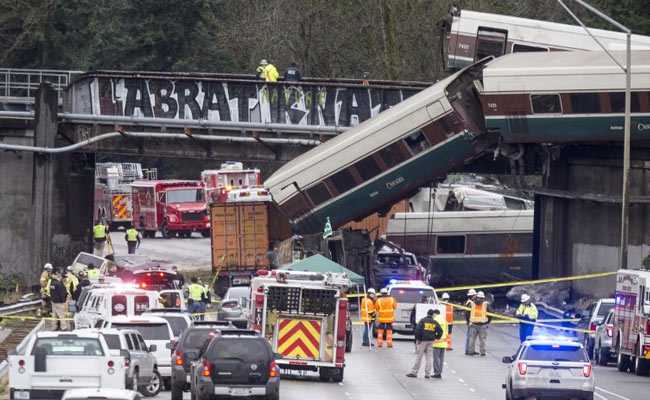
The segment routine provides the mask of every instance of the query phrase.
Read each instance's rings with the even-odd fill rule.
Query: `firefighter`
[[[46,263],[43,268],[43,270],[39,280],[40,286],[40,293],[42,301],[41,315],[45,317],[48,316],[51,310],[51,305],[49,293],[49,282],[52,274],[53,268],[52,263]]]
[[[442,294],[442,302],[445,303],[445,320],[447,324],[447,332],[446,339],[447,345],[446,350],[449,351],[453,350],[452,346],[452,342],[451,335],[453,330],[454,310],[453,305],[449,303],[450,299],[450,295],[446,292]]]
[[[464,305],[467,309],[466,314],[466,319],[469,318],[469,312],[470,306],[475,299],[476,293],[477,293],[475,289],[471,288],[467,293],[467,298],[464,304]],[[469,337],[470,339],[469,325],[468,325],[466,333],[465,350],[465,354],[469,354]]]
[[[469,306],[470,310],[467,320],[468,324],[469,338],[468,350],[467,355],[478,355],[475,350],[477,337],[479,341],[479,350],[481,356],[486,356],[486,349],[487,329],[491,319],[489,315],[488,306],[484,292],[480,291],[475,295],[475,300],[471,301]]]
[[[393,297],[389,295],[386,288],[382,288],[380,292],[381,296],[376,302],[377,320],[378,324],[376,342],[379,348],[383,347],[383,336],[386,331],[386,337],[387,347],[392,348],[393,346],[393,337],[392,324],[395,319],[395,311],[397,307],[397,302]]]
[[[61,280],[62,278],[60,272],[55,271],[49,280],[48,289],[48,293],[51,299],[52,305],[52,325],[51,330],[68,330],[68,326],[66,314],[66,304],[68,293],[64,285]]]
[[[521,303],[516,311],[516,317],[521,320],[519,327],[519,332],[520,342],[526,341],[526,338],[532,335],[534,330],[534,325],[530,323],[526,323],[527,321],[531,322],[535,322],[538,317],[538,311],[535,305],[531,301],[531,297],[525,293],[521,295]]]
[[[205,294],[205,288],[198,283],[197,277],[191,277],[191,283],[188,288],[188,294],[189,312],[192,314],[200,314],[204,313],[205,309],[205,304],[203,301]]]
[[[446,316],[442,316],[439,309],[433,310],[434,316],[434,320],[441,326],[442,335],[432,343],[433,351],[433,378],[443,378],[441,376],[444,364],[444,356],[447,349],[449,348],[447,339],[449,336],[449,327]]]
[[[416,354],[417,354],[415,363],[410,373],[405,376],[409,377],[416,378],[420,368],[423,355],[425,358],[425,378],[429,379],[431,375],[432,357],[432,345],[443,336],[443,330],[439,322],[434,319],[434,309],[427,310],[427,316],[421,319],[417,324],[415,328]]]
[[[79,280],[75,274],[74,274],[72,266],[68,266],[66,269],[66,275],[64,280],[64,284],[67,291],[70,299],[72,299],[77,287],[79,284]]]
[[[140,246],[142,237],[139,231],[138,231],[131,225],[126,231],[125,236],[125,240],[127,243],[128,250],[128,254],[135,254],[136,250]]]
[[[376,309],[375,305],[376,299],[375,289],[371,288],[367,290],[367,295],[362,298],[361,303],[361,318],[364,324],[364,330],[362,342],[362,346],[366,346],[366,347],[370,345],[370,338],[374,329],[374,327],[376,316]]]
[[[104,255],[104,251],[109,231],[108,226],[101,222],[102,221],[97,221],[93,227],[94,252],[94,254],[101,257]]]

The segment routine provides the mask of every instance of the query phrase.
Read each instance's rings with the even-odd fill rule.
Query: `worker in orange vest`
[[[477,337],[479,341],[479,350],[481,356],[486,356],[486,349],[487,329],[491,319],[489,315],[488,303],[484,292],[478,291],[474,301],[470,301],[468,317],[468,325],[469,339],[468,350],[466,354],[471,356],[479,354],[474,350]]]
[[[378,324],[376,342],[379,348],[383,347],[383,340],[384,330],[386,333],[386,337],[387,347],[392,348],[393,344],[392,338],[393,334],[392,325],[395,319],[395,311],[397,307],[397,302],[393,297],[389,295],[386,288],[382,288],[380,292],[381,296],[377,300],[375,304],[377,312],[377,320]]]
[[[454,314],[454,309],[453,305],[449,303],[450,299],[450,295],[446,292],[442,294],[442,302],[445,303],[445,319],[448,327],[447,331],[446,340],[446,350],[449,351],[453,350],[452,347],[452,341],[451,336],[453,328]]]
[[[370,338],[372,335],[376,317],[376,308],[375,304],[376,300],[376,294],[375,289],[371,288],[367,290],[367,295],[362,298],[360,308],[361,306],[361,319],[364,324],[364,331],[362,341],[362,346],[366,346],[366,347],[370,345]]]

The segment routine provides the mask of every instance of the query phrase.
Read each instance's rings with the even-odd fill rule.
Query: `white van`
[[[392,324],[394,332],[402,334],[413,334],[415,327],[411,320],[411,314],[415,307],[415,304],[424,302],[435,305],[439,304],[435,289],[421,281],[392,281],[386,288],[391,296],[397,301],[397,308],[395,312],[395,322]]]
[[[85,328],[99,328],[106,327],[108,322],[113,318],[117,316],[137,316],[150,309],[160,308],[159,300],[160,292],[124,287],[115,286],[91,289],[84,297],[74,317],[75,325],[76,329]]]
[[[151,316],[138,316],[134,317],[124,316],[116,316],[111,319],[109,328],[136,330],[141,333],[146,343],[147,347],[155,346],[155,351],[151,353],[156,357],[156,362],[159,373],[168,388],[171,377],[171,354],[172,346],[171,342],[174,337],[170,324],[163,318]]]

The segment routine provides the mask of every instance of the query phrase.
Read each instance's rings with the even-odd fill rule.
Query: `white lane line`
[[[464,380],[461,378],[460,378],[457,380],[461,383],[465,384]]]
[[[470,393],[471,392],[475,392],[475,389],[473,388],[469,388]]]
[[[632,400],[626,397],[615,393],[607,390],[601,387],[596,386],[596,389],[601,391],[605,393],[616,397],[623,400]]]
[[[456,374],[456,370],[453,370],[452,368],[451,372],[452,374]]]
[[[606,400],[610,400],[606,397],[605,397],[602,395],[596,392],[594,392],[594,395],[600,399]]]

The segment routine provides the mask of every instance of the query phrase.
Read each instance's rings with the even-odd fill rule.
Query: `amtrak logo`
[[[252,364],[251,363],[250,368],[252,371],[256,371],[258,369],[258,365],[256,364]]]
[[[641,131],[650,130],[650,123],[646,124],[642,123],[638,123],[638,130]]]

